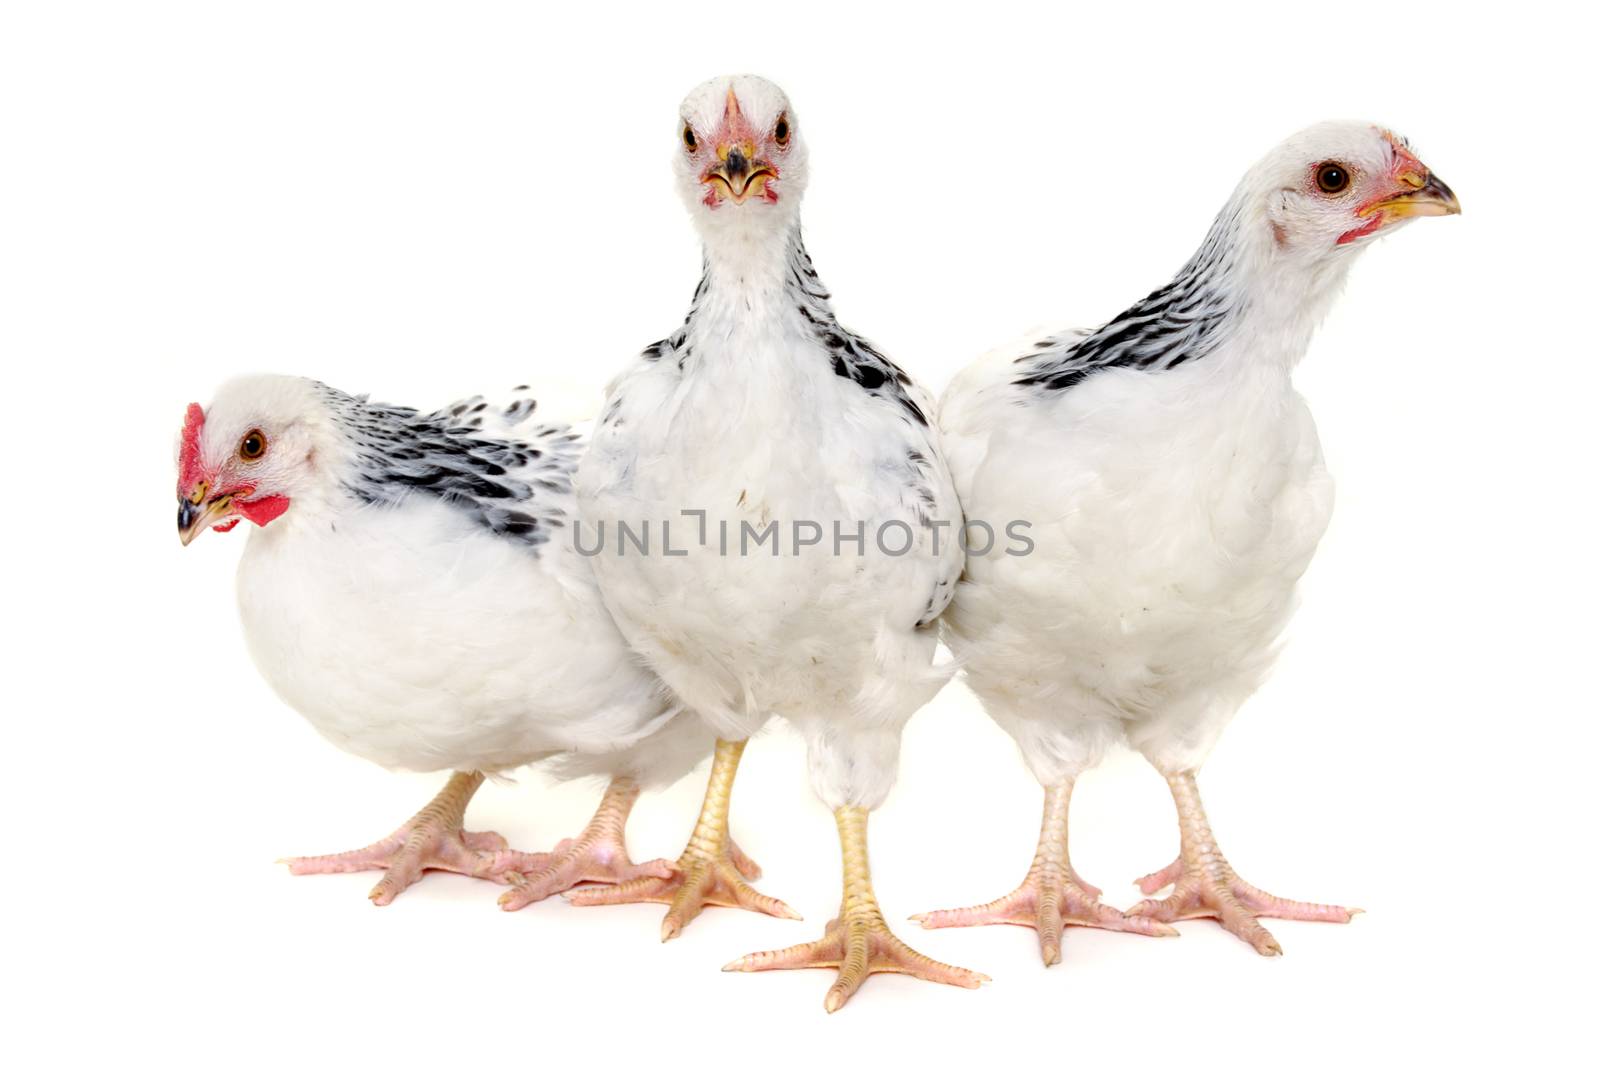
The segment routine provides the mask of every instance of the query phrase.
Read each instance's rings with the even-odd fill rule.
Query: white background
[[[180,1062],[651,1061],[860,1062],[873,1054],[967,1060],[1326,1059],[1560,1054],[1593,1006],[1595,471],[1595,186],[1591,15],[1527,2],[1498,17],[1470,5],[971,5],[888,10],[791,2],[547,10],[535,5],[13,3],[0,16],[0,318],[5,373],[7,694],[4,966],[13,1063],[158,1054]],[[589,391],[680,320],[697,278],[698,249],[668,180],[678,99],[703,77],[745,68],[786,86],[813,147],[806,240],[844,318],[934,389],[982,350],[1040,323],[1099,323],[1171,276],[1246,167],[1286,134],[1324,117],[1368,117],[1397,127],[1462,198],[1461,218],[1424,221],[1368,252],[1300,372],[1340,486],[1339,506],[1278,672],[1240,716],[1201,777],[1219,838],[1244,876],[1277,893],[1368,908],[1349,928],[1272,922],[1287,955],[1265,961],[1207,921],[1163,942],[1072,929],[1061,967],[1043,970],[1029,930],[901,931],[916,947],[995,977],[978,993],[877,977],[836,1017],[821,1012],[827,973],[721,974],[729,958],[815,936],[838,901],[833,822],[805,786],[801,746],[780,726],[752,743],[735,795],[734,830],[806,924],[714,910],[662,947],[659,906],[577,910],[558,900],[502,915],[494,886],[434,875],[382,911],[365,900],[373,875],[290,879],[275,856],[355,847],[388,832],[431,795],[438,780],[391,775],[335,751],[271,696],[244,656],[230,584],[243,533],[177,545],[171,449],[185,406],[240,371],[297,371],[392,401],[432,405],[481,388],[563,380]],[[890,916],[985,900],[1015,885],[1032,856],[1039,788],[959,683],[907,729],[901,783],[872,824],[878,891]],[[1161,780],[1125,755],[1082,780],[1073,808],[1074,862],[1120,906],[1138,898],[1130,880],[1172,859],[1176,824]],[[598,790],[525,777],[482,792],[468,820],[537,849],[580,827]],[[677,855],[698,803],[704,770],[637,809],[634,856]]]

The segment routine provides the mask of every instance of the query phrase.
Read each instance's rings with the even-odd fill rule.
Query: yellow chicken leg
[[[723,970],[748,972],[808,968],[837,968],[839,976],[825,998],[824,1007],[830,1014],[843,1006],[871,974],[896,973],[966,988],[976,988],[989,977],[966,969],[941,963],[913,950],[892,933],[884,919],[872,887],[867,848],[867,810],[846,805],[835,811],[843,860],[843,893],[839,916],[829,922],[821,939],[781,950],[751,953],[725,966]]]

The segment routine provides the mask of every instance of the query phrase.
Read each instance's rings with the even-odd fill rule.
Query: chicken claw
[[[499,898],[499,906],[505,911],[515,911],[583,883],[621,883],[647,877],[665,878],[676,870],[669,860],[654,860],[636,866],[629,858],[625,842],[626,820],[640,792],[638,784],[628,776],[612,779],[590,823],[578,837],[561,840],[549,855],[547,865],[528,875],[512,871],[507,879],[513,887]]]
[[[1145,899],[1128,911],[1129,917],[1169,922],[1200,918],[1213,918],[1263,956],[1282,955],[1281,945],[1256,919],[1277,918],[1340,923],[1347,923],[1363,909],[1301,902],[1279,898],[1254,887],[1236,874],[1216,843],[1205,814],[1192,771],[1167,776],[1179,814],[1181,845],[1180,857],[1165,868],[1139,879],[1136,884],[1149,895],[1171,884],[1172,892],[1161,900]]]
[[[1038,932],[1042,957],[1046,967],[1060,962],[1063,925],[1077,925],[1155,936],[1176,936],[1177,931],[1163,923],[1141,917],[1132,917],[1098,900],[1100,890],[1083,881],[1069,865],[1067,845],[1067,816],[1073,783],[1069,782],[1047,789],[1038,850],[1028,873],[1019,888],[985,905],[942,910],[911,916],[926,929],[1002,924],[1034,927]]]
[[[844,890],[839,916],[828,923],[821,939],[780,950],[751,953],[724,966],[724,971],[750,972],[810,968],[835,968],[840,972],[823,1003],[830,1014],[844,1005],[872,973],[896,973],[965,988],[976,988],[990,979],[984,974],[938,962],[910,948],[889,929],[873,892],[866,850],[866,811],[860,808],[842,807],[836,813],[844,861]]]
[[[368,894],[374,905],[386,906],[428,870],[441,870],[506,884],[521,872],[537,870],[549,863],[549,856],[510,850],[504,837],[497,833],[463,831],[462,822],[466,806],[485,778],[481,773],[455,772],[437,797],[391,835],[365,848],[340,853],[280,860],[296,875],[383,870],[387,872]]]
[[[585,906],[646,902],[669,905],[661,927],[662,942],[673,939],[708,905],[748,909],[781,918],[800,919],[799,915],[784,902],[755,891],[747,882],[760,877],[761,869],[730,839],[728,828],[728,809],[732,785],[745,743],[719,740],[701,813],[689,843],[670,871],[639,877],[615,885],[573,890],[565,895],[574,905]]]

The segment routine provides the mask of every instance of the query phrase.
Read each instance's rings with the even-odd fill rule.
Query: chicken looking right
[[[1235,712],[1259,685],[1295,603],[1295,591],[1331,516],[1332,487],[1309,410],[1290,377],[1356,258],[1375,240],[1419,217],[1458,214],[1459,201],[1399,136],[1379,126],[1338,121],[1312,127],[1283,142],[1246,174],[1196,253],[1175,278],[1097,330],[1067,331],[989,355],[959,375],[942,398],[942,441],[967,518],[1000,529],[1017,520],[1030,522],[1031,553],[973,556],[944,621],[946,636],[990,716],[1012,735],[1046,793],[1043,827],[1033,866],[1018,889],[988,904],[920,915],[927,928],[1007,923],[1036,927],[1045,964],[1058,962],[1063,924],[1163,932],[1146,924],[1211,917],[1266,956],[1282,951],[1259,917],[1348,922],[1356,909],[1281,899],[1241,879],[1216,845],[1194,776]],[[1180,819],[1180,858],[1137,883],[1149,895],[1171,885],[1171,894],[1118,913],[1072,870],[1067,847],[1067,814],[1073,783],[1116,741],[1135,747],[1167,779]]]

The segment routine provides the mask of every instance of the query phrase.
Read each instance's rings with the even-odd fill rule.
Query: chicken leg
[[[1046,789],[1040,838],[1033,863],[1019,888],[985,905],[935,911],[911,917],[928,929],[998,924],[1029,926],[1037,929],[1044,965],[1049,966],[1060,961],[1063,925],[1077,925],[1156,936],[1176,936],[1176,929],[1148,918],[1129,916],[1099,901],[1100,890],[1084,882],[1071,867],[1068,851],[1068,811],[1074,782],[1070,780]]]
[[[431,868],[507,884],[518,872],[537,870],[546,864],[547,856],[508,849],[506,839],[496,832],[464,832],[462,825],[465,808],[485,779],[482,773],[457,771],[433,800],[391,835],[365,848],[334,854],[280,860],[296,875],[382,870],[387,872],[368,894],[374,905],[386,906]]]
[[[1261,917],[1347,923],[1362,909],[1300,902],[1276,897],[1245,882],[1234,871],[1218,847],[1205,814],[1193,771],[1166,775],[1177,808],[1180,832],[1180,857],[1166,868],[1137,881],[1140,891],[1150,895],[1171,884],[1172,892],[1161,900],[1145,899],[1128,911],[1129,916],[1168,922],[1197,918],[1213,918],[1265,957],[1283,953],[1276,939],[1256,920]]]
[[[839,976],[825,998],[824,1007],[830,1014],[843,1006],[872,973],[897,973],[966,988],[977,988],[988,976],[936,961],[913,950],[892,933],[884,919],[872,887],[867,850],[867,810],[846,805],[835,811],[843,860],[843,892],[839,916],[829,922],[821,939],[781,950],[751,953],[725,966],[723,970],[746,972],[809,968],[837,968]]]
[[[708,905],[742,908],[784,918],[801,918],[783,901],[758,893],[747,882],[760,877],[760,868],[741,851],[728,834],[728,813],[732,786],[746,742],[718,740],[702,809],[688,844],[670,873],[635,878],[616,885],[573,890],[565,895],[574,904],[584,906],[642,902],[669,904],[661,929],[661,941],[672,940]]]
[[[637,866],[630,861],[625,844],[625,827],[630,812],[640,793],[640,786],[631,777],[619,776],[610,782],[592,819],[578,837],[562,840],[546,858],[546,867],[528,875],[514,872],[507,877],[513,887],[498,899],[502,910],[514,911],[585,882],[619,883],[645,877],[664,878],[671,876],[676,869],[670,861],[656,860]]]

